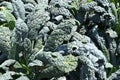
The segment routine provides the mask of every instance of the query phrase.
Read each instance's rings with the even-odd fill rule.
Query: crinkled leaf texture
[[[71,55],[63,56],[59,53],[57,52],[43,52],[39,53],[36,57],[37,59],[42,61],[46,66],[45,65],[46,69],[45,67],[41,72],[40,76],[44,78],[47,78],[45,77],[50,78],[55,77],[59,77],[65,74],[66,73],[68,73],[76,69],[77,65],[78,65],[77,60],[78,62],[78,58]]]

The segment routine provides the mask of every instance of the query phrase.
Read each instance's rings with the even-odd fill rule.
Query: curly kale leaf
[[[24,3],[20,0],[12,0],[12,3],[14,11],[13,12],[15,17],[17,18],[21,18],[21,19],[25,20],[25,10]]]
[[[8,27],[6,27],[0,26],[0,50],[3,54],[4,53],[8,54],[10,51],[11,47],[10,43],[11,45],[11,38],[10,40],[11,36],[11,32]]]
[[[76,23],[74,19],[69,19],[71,20],[66,20],[58,25],[58,26],[51,34],[48,38],[46,43],[45,46],[44,50],[47,51],[55,51],[55,50],[58,46],[62,44],[66,41],[67,42],[69,42],[70,39],[74,33],[77,29],[77,27]]]
[[[48,12],[44,10],[48,7],[46,5],[40,4],[38,5],[36,5],[35,10],[34,8],[33,12],[30,13],[27,18],[27,24],[29,29],[28,36],[30,39],[36,39],[37,35],[38,37],[39,32],[43,27],[48,20],[50,20],[50,16]]]
[[[53,52],[42,52],[37,55],[36,56],[37,59],[42,61],[44,65],[47,65],[45,67],[40,73],[41,78],[46,78],[59,77],[65,74],[66,73],[68,73],[76,69],[77,65],[78,65],[77,60],[78,62],[78,58],[71,55],[63,56],[59,53],[57,52],[51,53]]]

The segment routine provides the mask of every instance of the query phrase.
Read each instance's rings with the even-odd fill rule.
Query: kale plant
[[[119,40],[120,34],[120,1],[118,0],[0,0],[0,80],[120,80],[120,71],[119,67],[120,63],[120,38]]]

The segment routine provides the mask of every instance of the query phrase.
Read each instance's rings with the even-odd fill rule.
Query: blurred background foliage
[[[120,36],[120,0],[110,0],[111,2],[115,4],[117,15],[117,19],[118,17],[116,24],[116,29],[115,29],[119,36]]]

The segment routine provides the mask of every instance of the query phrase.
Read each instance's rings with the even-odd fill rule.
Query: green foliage
[[[41,74],[41,78],[47,78],[58,77],[62,76],[66,73],[68,73],[76,69],[76,68],[78,64],[78,58],[71,55],[63,56],[57,52],[51,53],[53,52],[43,52],[39,53],[36,57],[37,59],[42,61],[44,65],[45,65],[43,70],[42,70],[40,74]]]
[[[0,65],[0,69],[4,72],[0,72],[2,75],[0,75],[0,80],[8,80],[12,79],[15,80],[19,80],[23,78],[23,79],[28,80],[29,80],[27,76],[26,78],[26,74],[22,74],[28,71],[27,70],[27,69],[23,67],[20,63],[15,60],[11,59],[9,59],[7,60]]]
[[[72,9],[71,12],[74,16],[75,18],[78,12],[79,8],[80,5],[88,2],[92,2],[94,0],[73,0],[75,1],[71,3],[70,8]]]
[[[4,27],[9,27],[12,31],[15,26],[15,23],[16,19],[15,18],[9,10],[8,10],[4,7],[0,7],[1,11],[0,9],[0,14],[5,16],[4,17],[3,19],[6,19],[2,22],[1,20],[0,24],[6,26]]]
[[[120,4],[120,0],[110,0],[110,2],[113,2],[116,6],[117,8],[118,6],[117,7],[118,3]]]
[[[113,67],[109,69],[107,75],[108,77],[112,75],[111,74],[117,71],[118,69],[119,71],[119,67],[117,66],[118,67]]]
[[[17,17],[11,13],[9,10],[4,7],[0,7],[0,42],[0,56],[1,58],[1,54],[8,53],[7,56],[7,60],[5,59],[0,65],[0,80],[30,80],[40,80],[44,78],[58,78],[62,76],[66,77],[73,72],[78,72],[79,77],[83,77],[84,76],[89,80],[89,77],[94,77],[98,78],[104,75],[103,73],[107,71],[107,76],[109,76],[113,73],[119,69],[120,68],[113,65],[111,65],[113,64],[108,62],[112,60],[109,55],[110,50],[113,50],[114,46],[114,42],[111,41],[117,37],[118,37],[117,32],[119,35],[120,33],[120,0],[111,0],[112,3],[113,1],[112,11],[116,18],[116,29],[117,33],[110,27],[112,26],[107,26],[111,28],[105,30],[105,32],[108,36],[113,39],[109,39],[111,42],[107,41],[107,38],[103,31],[103,34],[94,33],[98,38],[95,39],[95,41],[90,39],[89,41],[84,37],[83,36],[84,39],[74,36],[78,36],[75,33],[81,34],[81,27],[86,27],[82,30],[85,30],[85,34],[84,33],[83,32],[81,36],[82,36],[86,35],[90,37],[89,35],[89,31],[91,31],[93,26],[97,24],[99,26],[95,29],[97,29],[102,32],[102,31],[98,28],[102,26],[98,24],[102,23],[96,20],[98,18],[92,19],[94,20],[90,22],[88,21],[95,17],[101,18],[104,13],[104,8],[107,5],[101,5],[103,6],[97,4],[97,0],[71,0],[71,4],[67,4],[70,6],[65,6],[61,4],[55,0],[48,0],[56,3],[55,6],[51,3],[46,5],[44,4],[39,6],[39,9],[37,5],[34,11],[31,10],[31,5],[33,6],[31,3],[24,6],[27,8],[30,6],[29,10],[33,12],[30,12],[32,13],[26,12],[26,15],[23,14],[26,18],[27,19],[23,20],[19,17]],[[77,46],[70,48],[65,45],[71,43],[74,41],[83,42],[83,46]],[[82,12],[84,19],[81,19],[81,15],[77,14],[80,8],[84,10],[85,14],[85,16]],[[59,16],[59,15],[63,17],[62,18],[58,23],[54,18],[55,18]],[[56,14],[54,11],[54,7],[59,7],[58,10],[60,7],[60,14],[56,10]],[[81,21],[76,20],[76,19],[79,15],[81,20]],[[71,13],[71,17],[67,17],[65,16],[70,14],[69,13]],[[49,22],[53,24],[50,25],[45,25]],[[95,45],[96,46],[89,45],[90,42],[90,44],[94,43]],[[98,49],[101,49],[99,50],[101,54],[97,53]],[[16,10],[19,13],[22,13],[22,11]],[[85,6],[80,6],[81,4],[85,4]],[[103,18],[103,24],[104,24],[104,20],[108,20]],[[62,48],[59,50],[57,52],[57,48]],[[79,43],[74,43],[80,45],[82,45]],[[70,77],[73,77],[74,75],[70,75]],[[17,1],[16,0],[16,5],[18,5]],[[94,5],[97,8],[93,8]],[[49,11],[49,8],[51,8],[51,11]],[[53,13],[51,12],[53,7]],[[101,25],[103,26],[108,27],[105,25]],[[61,7],[63,8],[61,12]],[[26,3],[30,3],[28,2],[23,2]],[[96,12],[93,10],[96,9]],[[99,75],[97,77],[96,74],[97,74]],[[39,1],[43,1],[45,0],[41,0]],[[103,2],[99,2],[100,4]],[[105,13],[107,13],[106,9]],[[29,14],[27,17],[25,16]],[[99,41],[97,44],[97,40]],[[103,51],[104,55],[101,51]],[[19,5],[18,8],[16,9],[19,9]],[[67,12],[63,11],[68,11],[68,13]],[[93,15],[96,14],[97,12],[97,15]],[[17,19],[16,21],[15,16]],[[82,74],[83,76],[79,75]],[[17,12],[16,13],[13,14],[17,14]],[[96,49],[96,51],[93,50]],[[72,78],[71,79],[68,80],[72,80]],[[30,0],[25,0],[28,1]],[[63,1],[65,0],[60,0]],[[55,29],[54,27],[55,24]],[[105,39],[103,38],[106,37]],[[92,47],[94,48],[89,48]],[[84,69],[86,70],[81,70]],[[93,80],[95,79],[90,79]],[[95,70],[95,74],[94,73]]]
[[[116,26],[116,31],[119,35],[120,33],[120,6],[118,9],[117,7],[118,19]]]
[[[75,0],[71,5],[71,7],[76,9],[77,11],[79,8],[79,7],[81,0]]]
[[[0,51],[5,52],[3,53],[9,54],[10,53],[11,45],[10,46],[11,42],[11,38],[10,40],[11,36],[11,32],[8,27],[6,27],[0,26]]]
[[[116,27],[115,29],[118,34],[120,34],[120,0],[109,0],[115,5],[116,9],[113,9],[116,11],[117,15],[115,16],[117,16]],[[113,11],[113,13],[114,13],[114,12]]]
[[[87,0],[87,2],[92,2],[94,0]]]
[[[115,28],[116,26],[115,30],[119,36],[120,34],[120,0],[110,0],[110,2],[111,2],[115,5],[114,12],[113,12],[115,16],[118,16],[117,17],[116,23]],[[117,71],[119,68],[118,66],[115,66],[109,69],[111,70],[108,71],[108,75],[106,76],[109,76],[113,73]],[[115,11],[117,14],[115,15]],[[115,10],[115,8],[116,8],[116,9]]]

